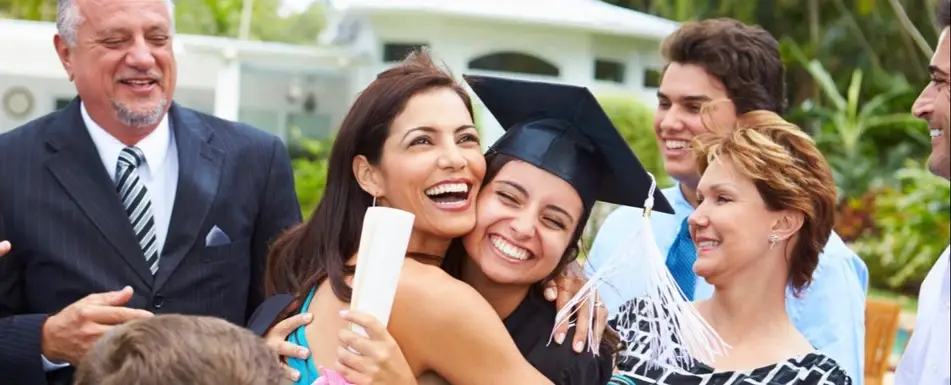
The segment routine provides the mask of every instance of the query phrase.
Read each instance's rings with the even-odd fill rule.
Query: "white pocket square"
[[[205,243],[206,247],[211,247],[223,245],[231,243],[230,238],[216,225],[208,233],[205,238]]]

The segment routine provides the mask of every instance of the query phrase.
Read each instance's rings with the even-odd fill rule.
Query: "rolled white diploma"
[[[385,327],[388,323],[403,263],[412,231],[415,218],[414,214],[401,210],[385,207],[371,207],[366,211],[357,257],[357,265],[353,282],[353,288],[350,309],[368,314],[374,317]],[[365,329],[352,323],[350,329],[367,337]]]

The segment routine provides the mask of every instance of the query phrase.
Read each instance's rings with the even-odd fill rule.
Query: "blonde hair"
[[[804,221],[789,259],[790,269],[788,280],[797,295],[809,285],[820,254],[832,232],[837,192],[831,169],[811,138],[797,126],[768,111],[752,111],[739,117],[735,130],[716,130],[712,133],[695,137],[691,146],[701,175],[713,160],[727,156],[740,174],[752,180],[769,210],[794,210],[803,214]]]
[[[205,385],[281,385],[284,379],[283,369],[276,354],[267,347],[264,340],[248,331],[221,319],[209,317],[176,315],[160,315],[155,317],[133,321],[117,328],[94,345],[78,367],[75,379],[75,385],[123,385],[128,384],[151,385],[182,384]]]

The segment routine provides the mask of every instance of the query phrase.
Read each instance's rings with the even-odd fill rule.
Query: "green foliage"
[[[50,0],[0,0],[0,18],[8,18],[29,20],[42,21],[54,21],[57,13],[57,2]]]
[[[319,2],[314,2],[305,12],[280,15],[278,11],[281,5],[280,0],[253,0],[250,32],[250,39],[256,40],[303,44],[315,44],[318,35],[325,24],[323,9]],[[238,35],[243,4],[243,0],[176,0],[176,27],[180,33],[234,37]]]
[[[295,138],[294,147],[299,150],[299,155],[292,161],[297,195],[300,202],[302,212],[305,219],[311,215],[322,197],[327,177],[330,141],[324,142],[303,138],[297,130],[292,134]]]
[[[608,94],[598,96],[599,102],[613,123],[636,154],[646,169],[654,175],[660,187],[667,187],[673,183],[664,170],[663,158],[656,141],[653,125],[654,110],[633,96],[620,94]]]
[[[909,161],[904,168],[895,173],[901,187],[895,189],[885,189],[876,196],[874,215],[876,231],[860,239],[851,246],[866,262],[869,269],[871,286],[914,294],[927,273],[947,245],[951,231],[951,185],[945,180],[931,174],[918,163]]]
[[[895,184],[894,173],[915,150],[914,142],[919,142],[926,131],[925,124],[906,111],[890,113],[888,108],[895,99],[914,93],[907,83],[895,82],[891,90],[873,97],[866,101],[861,100],[864,72],[860,69],[854,69],[844,93],[840,92],[832,76],[818,60],[810,60],[793,44],[788,44],[789,51],[811,75],[824,96],[822,106],[808,99],[798,111],[801,117],[806,119],[818,146],[833,168],[837,184],[843,197],[858,197],[870,189]],[[893,134],[900,131],[902,140],[883,145],[871,139],[878,133]],[[881,151],[886,145],[889,151]]]
[[[939,31],[933,20],[935,0],[780,0],[763,1],[741,0],[702,1],[694,0],[603,0],[609,3],[677,21],[697,20],[718,17],[727,17],[763,27],[773,36],[782,39],[781,51],[787,68],[788,96],[791,106],[818,106],[835,109],[835,102],[827,103],[828,83],[822,86],[808,67],[812,60],[802,60],[789,49],[793,46],[805,56],[821,63],[828,80],[840,90],[848,90],[856,70],[864,74],[857,97],[850,97],[849,92],[843,91],[844,99],[861,100],[864,105],[881,95],[890,94],[884,102],[874,108],[874,117],[909,112],[918,90],[929,82],[928,61],[932,55],[926,51],[936,43]],[[858,148],[870,142],[875,145],[836,159],[837,179],[846,183],[842,187],[850,194],[860,193],[864,185],[877,186],[892,178],[889,170],[895,170],[895,160],[910,154],[925,154],[930,147],[924,130],[908,132],[898,128],[901,124],[891,124],[886,127],[864,130],[867,136],[860,136]],[[808,129],[813,118],[788,114],[787,119]],[[871,180],[861,180],[866,171],[870,171]],[[875,166],[879,163],[890,164],[882,169]],[[910,87],[910,92],[892,91]],[[920,123],[907,126],[917,128]],[[825,148],[836,146],[830,143]]]
[[[653,174],[658,184],[658,188],[669,187],[673,182],[665,172],[661,153],[656,141],[653,125],[654,110],[633,96],[622,94],[606,94],[598,96],[599,102],[621,134],[634,151],[646,169]],[[597,230],[606,217],[613,210],[614,205],[598,202],[593,209],[583,236],[582,241],[585,250],[590,247]]]
[[[253,4],[250,31],[250,39],[256,40],[303,44],[314,44],[325,23],[322,2],[316,1],[308,8],[302,12],[283,15],[279,13],[281,0],[253,0]],[[232,37],[238,37],[243,0],[175,0],[176,29],[180,33]],[[0,0],[0,17],[40,21],[54,21],[57,13],[57,2],[52,0]]]

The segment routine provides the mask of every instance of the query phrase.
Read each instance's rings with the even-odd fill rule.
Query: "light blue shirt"
[[[849,249],[837,234],[833,232],[821,255],[810,286],[797,298],[788,290],[786,305],[789,315],[801,333],[822,353],[832,358],[850,375],[854,384],[862,385],[864,377],[865,304],[868,278],[867,267],[859,257]],[[600,227],[584,268],[589,274],[597,270],[640,221],[643,213],[641,209],[621,206],[609,215]],[[675,210],[675,216],[654,211],[650,218],[659,252],[666,256],[676,237],[684,220],[695,210],[686,199],[678,186],[661,190]],[[630,285],[608,283],[612,288],[598,291],[601,299],[611,310],[612,316],[622,304],[645,293],[626,292],[639,289]],[[703,300],[712,296],[714,288],[702,278],[697,278],[694,300]],[[626,277],[615,277],[620,281]]]

